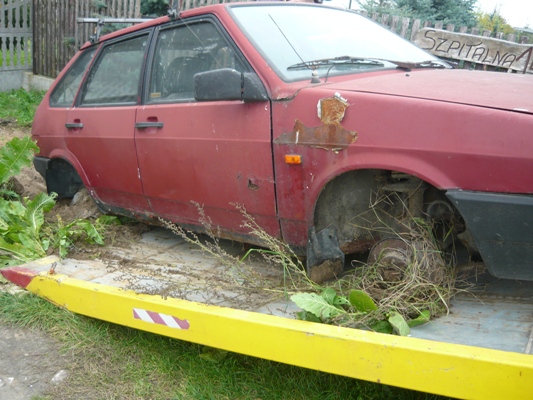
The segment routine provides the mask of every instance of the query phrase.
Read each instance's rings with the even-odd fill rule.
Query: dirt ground
[[[67,375],[70,367],[74,361],[63,355],[59,352],[60,344],[52,338],[41,332],[9,326],[0,325],[0,400],[15,400],[30,399],[45,392],[50,385],[60,385]]]
[[[63,384],[63,380],[68,376],[69,371],[77,361],[61,355],[60,344],[53,338],[41,332],[5,325],[0,322],[0,400],[15,400],[30,399],[47,392],[50,387]],[[79,197],[75,203],[69,200],[60,200],[46,218],[55,220],[58,214],[65,222],[77,218],[94,218],[100,214],[88,194]],[[15,190],[23,197],[31,197],[46,190],[44,179],[30,166],[24,169],[14,183]],[[140,237],[141,233],[149,228],[141,224],[136,224],[129,226],[122,226],[118,227],[108,235],[115,245],[121,242],[127,243]],[[13,123],[0,121],[0,147],[14,137],[20,137],[31,134],[29,128],[23,129],[16,127]],[[12,284],[0,284],[0,290],[7,291],[18,290]],[[78,259],[91,249],[78,248]]]

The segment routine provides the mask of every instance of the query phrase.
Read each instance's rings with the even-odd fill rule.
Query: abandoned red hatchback
[[[46,179],[48,191],[70,198],[84,185],[103,211],[153,220],[160,217],[199,231],[198,203],[225,237],[261,245],[261,240],[242,227],[242,215],[236,204],[241,205],[268,234],[289,243],[296,253],[307,257],[307,267],[312,278],[319,281],[341,273],[346,254],[365,253],[381,242],[380,252],[389,247],[401,250],[411,220],[431,227],[440,250],[453,253],[455,262],[483,259],[491,273],[499,277],[533,280],[533,76],[450,69],[450,66],[362,16],[349,11],[312,3],[230,3],[189,10],[176,17],[162,17],[103,37],[85,45],[61,73],[39,107],[32,132],[41,150],[34,165]]]

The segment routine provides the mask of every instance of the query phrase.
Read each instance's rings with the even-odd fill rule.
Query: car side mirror
[[[263,84],[256,73],[242,73],[233,69],[227,68],[198,73],[194,75],[194,93],[196,101],[211,101],[234,100],[240,100],[246,102],[255,102],[268,100],[268,96]]]

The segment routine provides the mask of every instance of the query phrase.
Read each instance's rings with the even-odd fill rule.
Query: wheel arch
[[[45,179],[48,193],[55,192],[59,198],[68,198],[73,197],[76,192],[80,190],[84,186],[89,188],[90,184],[87,177],[76,158],[72,154],[56,150],[50,153],[50,160],[47,167]]]
[[[449,211],[458,214],[458,211],[445,195],[446,190],[436,182],[442,182],[447,179],[431,179],[427,173],[421,176],[406,168],[396,168],[368,165],[366,167],[346,170],[330,178],[322,187],[315,199],[312,214],[309,219],[309,228],[319,232],[324,229],[333,229],[338,239],[340,249],[346,254],[361,252],[368,250],[379,238],[373,231],[383,224],[394,227],[396,217],[404,213],[409,213],[414,217],[419,217],[426,211],[429,205],[437,202],[449,205]],[[396,196],[399,201],[396,205],[389,198],[383,198],[388,194]]]

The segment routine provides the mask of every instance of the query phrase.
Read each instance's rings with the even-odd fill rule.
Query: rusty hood
[[[353,91],[423,99],[471,105],[533,114],[533,75],[515,74],[496,72],[459,70],[414,70],[410,72],[398,72],[368,76],[359,75],[356,79],[332,83],[327,87],[338,91]]]

